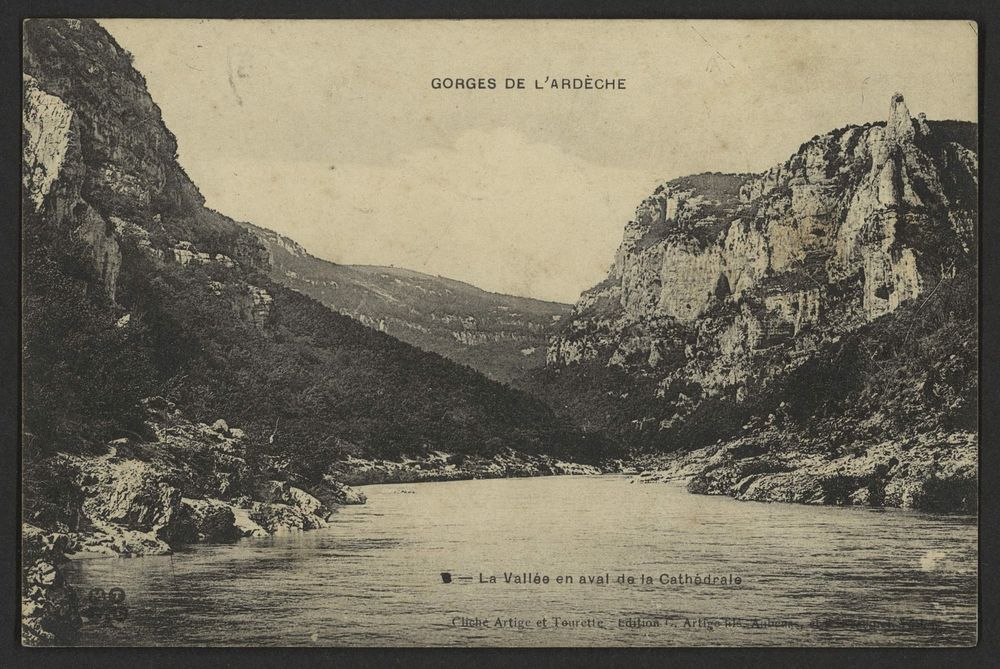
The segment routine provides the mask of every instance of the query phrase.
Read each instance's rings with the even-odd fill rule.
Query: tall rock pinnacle
[[[887,122],[886,129],[887,137],[899,141],[911,140],[915,133],[911,116],[906,105],[902,94],[897,92],[891,97],[890,112]]]

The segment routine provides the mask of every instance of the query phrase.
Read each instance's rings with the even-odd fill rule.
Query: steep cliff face
[[[332,309],[410,344],[472,367],[495,380],[508,382],[527,371],[544,365],[547,335],[571,309],[568,305],[487,292],[458,281],[392,267],[342,265],[316,258],[294,241],[269,230],[248,226],[262,241],[268,252],[272,279],[316,299]]]
[[[127,233],[141,238],[143,246],[157,261],[185,262],[171,249],[196,246],[213,258],[234,259],[248,273],[267,270],[266,252],[257,239],[230,219],[204,207],[204,199],[176,161],[177,141],[164,125],[159,110],[146,90],[144,78],[131,66],[131,58],[93,20],[39,21],[25,23],[24,60],[24,133],[23,182],[35,214],[88,249],[93,268],[106,295],[114,301],[117,294],[123,240]]]
[[[738,303],[743,295],[769,296],[789,292],[778,283],[826,287],[856,276],[862,280],[863,309],[855,316],[869,322],[922,293],[942,272],[941,262],[969,262],[973,254],[978,161],[974,151],[975,129],[968,124],[913,121],[900,94],[893,98],[887,123],[844,128],[806,142],[788,161],[759,175],[698,175],[668,182],[637,208],[635,219],[628,224],[608,281],[584,295],[576,307],[570,331],[594,320],[588,312],[596,302],[607,305],[605,316],[623,325],[664,317],[689,324],[700,319],[714,303]],[[949,243],[945,250],[935,248],[942,239]]]
[[[942,313],[941,295],[968,292],[975,303],[978,165],[975,124],[912,118],[901,95],[891,98],[887,122],[846,127],[809,140],[785,162],[759,174],[706,174],[669,181],[642,203],[627,226],[607,280],[584,294],[548,344],[547,369],[524,383],[575,414],[634,443],[668,450],[703,445],[705,438],[739,435],[743,421],[766,409],[761,405],[788,392],[788,380],[795,371],[830,355],[832,349],[846,341],[867,351],[874,364],[903,355],[884,340],[888,333],[867,327],[887,317],[896,325]],[[950,315],[968,326],[954,345],[965,366],[953,383],[963,388],[963,406],[976,403],[967,386],[975,383],[974,360],[958,349],[975,330],[975,309]],[[943,414],[930,406],[917,429],[935,427]],[[856,382],[859,369],[844,368],[844,386]],[[833,389],[839,400],[849,391]],[[868,406],[868,419],[878,407]]]
[[[260,233],[205,207],[203,198],[177,162],[177,145],[128,56],[95,21],[38,19],[24,24],[23,321],[25,484],[34,503],[76,488],[65,474],[47,476],[46,464],[71,456],[84,470],[93,459],[126,460],[126,466],[64,505],[142,533],[173,522],[155,511],[156,522],[109,515],[93,505],[118,488],[134,489],[144,507],[176,510],[178,495],[195,495],[182,485],[169,492],[146,473],[162,438],[151,425],[141,403],[147,397],[162,397],[196,425],[226,418],[239,426],[258,475],[294,481],[314,492],[336,484],[330,468],[350,457],[390,459],[439,451],[489,460],[501,452],[565,454],[580,443],[576,432],[538,400],[488,379],[474,371],[365,326],[271,279],[271,259],[279,254],[261,241]],[[376,271],[366,290],[405,279]],[[403,293],[434,289],[418,276],[402,287]],[[235,489],[201,491],[232,505]],[[32,520],[43,530],[54,529],[44,514]],[[124,439],[134,456],[117,447]]]

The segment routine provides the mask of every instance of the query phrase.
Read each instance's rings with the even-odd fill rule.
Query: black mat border
[[[17,625],[19,610],[17,559],[19,504],[19,349],[21,74],[20,60],[21,20],[30,17],[316,18],[544,18],[969,19],[977,21],[980,40],[980,155],[981,159],[980,334],[980,434],[1000,434],[1000,395],[997,391],[998,300],[1000,253],[994,212],[1000,211],[997,152],[1000,142],[1000,125],[993,120],[1000,112],[1000,54],[996,47],[999,32],[996,2],[910,0],[822,2],[815,0],[638,2],[469,1],[461,2],[386,0],[339,2],[214,1],[110,0],[8,0],[2,4],[0,43],[0,242],[0,350],[3,363],[0,392],[0,532],[0,667],[99,667],[111,669],[141,667],[309,667],[514,666],[689,667],[936,667],[1000,666],[1000,622],[997,617],[998,577],[997,471],[997,437],[981,438],[980,479],[980,646],[968,649],[530,649],[155,649],[26,649],[19,647]]]

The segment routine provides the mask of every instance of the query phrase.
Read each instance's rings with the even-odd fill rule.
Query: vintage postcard
[[[978,641],[978,258],[979,240],[978,25],[970,21],[580,21],[32,19],[23,23],[22,287],[23,379],[21,641],[28,646],[646,647],[650,646],[961,647]]]

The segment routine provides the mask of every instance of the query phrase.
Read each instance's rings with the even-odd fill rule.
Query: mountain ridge
[[[275,281],[315,298],[334,310],[422,349],[432,351],[459,363],[470,366],[496,380],[508,383],[530,370],[544,365],[547,332],[570,311],[570,305],[486,291],[466,282],[403,268],[335,263],[315,256],[295,241],[279,233],[247,223],[243,224],[260,239],[268,250],[272,277]]]

